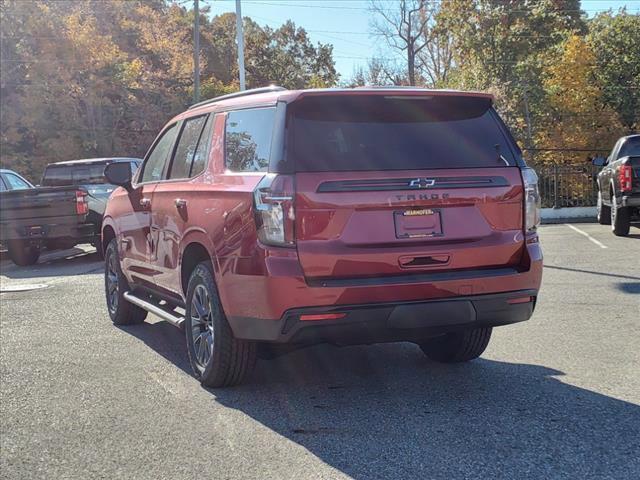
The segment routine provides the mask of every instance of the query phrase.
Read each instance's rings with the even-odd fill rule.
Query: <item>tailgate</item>
[[[435,270],[455,270],[513,266],[519,262],[524,244],[522,231],[523,189],[520,171],[517,167],[486,169],[427,170],[406,172],[366,172],[296,173],[296,239],[299,256],[306,278],[379,276]]]
[[[314,96],[294,102],[289,113],[287,150],[288,162],[294,165],[296,185],[295,214],[296,245],[306,278],[370,277],[418,273],[428,271],[497,268],[519,264],[523,250],[523,183],[515,147],[486,96],[452,92],[417,91],[410,95],[400,91],[383,91]]]
[[[0,211],[0,219],[3,223],[8,222],[15,222],[35,224],[43,224],[53,217],[79,216],[76,212],[76,187],[43,187],[2,193],[2,207]]]

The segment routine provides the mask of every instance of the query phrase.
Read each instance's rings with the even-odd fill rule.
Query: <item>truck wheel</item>
[[[597,202],[597,220],[599,224],[604,225],[611,225],[611,208],[603,204],[602,200],[602,196],[600,191],[598,191]]]
[[[448,333],[444,335],[432,338],[419,345],[425,355],[432,360],[444,363],[456,363],[469,361],[478,357],[484,352],[489,342],[492,331],[491,327]]]
[[[630,229],[630,209],[625,207],[618,207],[614,197],[614,201],[612,202],[611,217],[611,221],[612,229],[613,233],[617,236],[628,236]]]
[[[20,266],[28,266],[37,263],[40,253],[40,246],[30,244],[21,240],[10,240],[7,246],[8,250],[8,254],[13,263]]]
[[[119,258],[117,250],[117,243],[116,239],[112,239],[105,252],[105,287],[106,301],[110,317],[113,323],[117,325],[125,325],[138,324],[143,322],[147,315],[147,311],[127,301],[124,297],[124,293],[129,290],[129,285],[121,270]]]
[[[210,264],[205,261],[196,266],[190,277],[187,292],[185,322],[185,334],[189,359],[196,378],[206,387],[226,387],[240,384],[253,369],[256,358],[256,346],[254,342],[235,339],[223,311],[215,284]]]

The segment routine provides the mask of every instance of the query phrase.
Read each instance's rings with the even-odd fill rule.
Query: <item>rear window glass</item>
[[[293,161],[296,171],[352,171],[495,167],[516,164],[509,141],[503,133],[488,99],[473,97],[412,97],[396,95],[350,97],[311,97],[292,104],[289,122],[287,149],[288,161]]]
[[[249,109],[230,112],[227,117],[225,132],[225,162],[228,170],[236,172],[254,172],[267,171],[269,164],[269,159],[275,112],[275,108],[261,108],[257,109]]]
[[[104,170],[107,164],[104,163],[89,165],[61,165],[57,166],[53,165],[46,168],[41,182],[43,186],[59,186],[82,185],[94,185],[109,184],[104,175]],[[131,162],[132,173],[137,170],[138,166],[135,162]]]
[[[95,164],[97,165],[57,166],[51,166],[46,168],[43,178],[42,184],[46,186],[60,186],[71,185],[94,184],[102,184],[107,183],[104,174],[105,164]]]
[[[193,160],[207,116],[200,116],[185,120],[171,165],[170,179],[176,179],[189,178]]]
[[[620,151],[619,157],[630,156],[640,156],[640,136],[636,137],[632,137],[626,140],[622,147]]]

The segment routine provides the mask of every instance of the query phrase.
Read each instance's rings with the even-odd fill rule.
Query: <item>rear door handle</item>
[[[177,199],[175,199],[175,204],[176,208],[183,208],[187,206],[187,200],[179,198]]]
[[[151,204],[151,200],[148,198],[141,198],[139,202],[141,207],[145,208],[149,208]]]

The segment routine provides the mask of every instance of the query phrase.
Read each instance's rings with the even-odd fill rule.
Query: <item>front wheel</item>
[[[602,195],[600,191],[598,191],[597,202],[597,220],[599,224],[604,225],[611,225],[611,207],[604,205],[602,199]]]
[[[117,325],[129,325],[142,323],[145,319],[147,315],[147,311],[129,302],[124,298],[124,294],[129,288],[127,281],[121,270],[117,247],[117,243],[116,239],[112,239],[105,251],[105,289],[106,301],[110,317],[113,323]]]
[[[611,213],[611,224],[613,233],[617,236],[628,236],[630,229],[630,209],[625,207],[619,207],[616,202],[616,198],[613,198]]]
[[[256,359],[256,344],[252,342],[236,339],[233,334],[225,316],[219,299],[210,264],[205,261],[196,266],[190,277],[187,292],[185,319],[185,334],[189,359],[195,375],[205,387],[224,387],[240,384],[253,369]]]
[[[453,332],[429,339],[419,345],[425,355],[432,360],[443,363],[453,363],[466,362],[474,359],[480,356],[485,350],[488,345],[492,331],[491,327],[470,330],[458,332]]]
[[[37,263],[40,255],[40,246],[36,245],[20,240],[12,240],[8,242],[8,254],[13,263],[19,266],[29,266]]]

